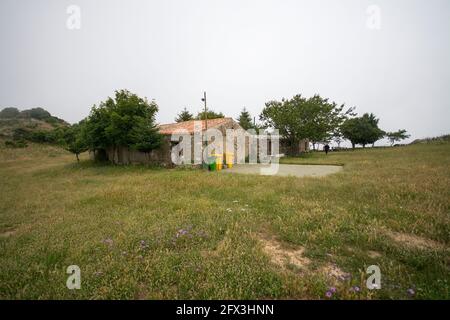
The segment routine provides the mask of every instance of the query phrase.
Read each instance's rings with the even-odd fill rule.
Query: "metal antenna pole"
[[[208,143],[208,139],[206,131],[208,130],[207,117],[207,106],[206,91],[204,91],[204,95],[202,99],[203,103],[204,101],[204,106],[205,122],[205,133],[206,147]],[[202,145],[203,147],[203,142]]]
[[[207,113],[207,105],[206,92],[204,92],[204,98],[202,100],[204,101],[205,117],[205,130],[209,129],[208,128],[207,121],[208,120]]]

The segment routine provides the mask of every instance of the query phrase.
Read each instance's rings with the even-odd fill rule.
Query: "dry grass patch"
[[[328,278],[335,280],[339,280],[343,281],[348,279],[352,276],[351,275],[350,273],[345,272],[334,263],[330,263],[318,270],[322,273]]]
[[[279,267],[281,271],[286,271],[288,266],[293,266],[302,271],[302,275],[309,274],[307,275],[321,274],[323,275],[334,283],[338,281],[344,281],[351,278],[351,274],[344,271],[335,263],[328,263],[321,267],[315,269],[311,260],[304,255],[305,251],[305,248],[301,246],[295,246],[290,244],[286,244],[279,241],[276,238],[263,235],[258,235],[257,239],[262,246],[263,251],[270,259],[273,264]]]
[[[311,262],[308,258],[304,256],[305,247],[299,246],[295,247],[284,245],[272,237],[259,236],[258,239],[262,246],[264,253],[269,256],[272,263],[284,269],[290,264],[300,269],[305,270]]]
[[[135,300],[146,300],[148,297],[148,291],[147,287],[143,284],[142,283],[137,286],[137,289],[134,296]]]
[[[371,250],[367,252],[367,254],[370,258],[374,259],[382,257],[382,254],[376,251]]]
[[[15,230],[8,230],[0,232],[0,237],[3,238],[7,238],[14,235],[17,231]]]
[[[444,245],[433,240],[421,237],[415,235],[397,232],[391,231],[387,231],[386,233],[391,239],[400,244],[411,248],[415,248],[423,250],[439,250],[444,248]]]

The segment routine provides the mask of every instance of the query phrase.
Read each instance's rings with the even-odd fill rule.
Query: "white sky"
[[[416,138],[450,133],[450,1],[446,0],[309,0],[238,0],[142,1],[80,0],[0,0],[0,108],[12,106],[20,109],[41,106],[55,115],[71,122],[76,122],[87,116],[92,105],[112,95],[115,89],[126,88],[140,95],[156,100],[160,108],[157,119],[161,123],[172,122],[177,113],[184,107],[195,113],[202,108],[201,96],[206,89],[211,108],[236,118],[244,105],[254,116],[258,116],[266,101],[301,94],[308,96],[318,93],[337,102],[357,107],[358,113],[373,112],[380,118],[380,126],[387,131],[405,128]],[[73,4],[81,8],[81,30],[71,30],[66,27],[68,6]],[[381,11],[381,30],[374,30],[366,27],[369,5],[377,5]]]

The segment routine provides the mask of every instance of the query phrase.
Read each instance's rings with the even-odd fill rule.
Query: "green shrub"
[[[12,135],[14,140],[29,140],[31,136],[31,131],[28,130],[24,128],[17,128],[13,130],[13,135]]]
[[[6,140],[8,141],[5,141],[5,146],[9,148],[26,148],[28,145],[26,141],[24,140],[18,140],[14,141],[10,140]]]
[[[29,140],[33,142],[40,143],[55,143],[57,142],[57,138],[55,133],[52,131],[35,131],[30,133]]]

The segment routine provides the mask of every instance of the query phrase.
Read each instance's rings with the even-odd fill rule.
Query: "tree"
[[[340,130],[345,138],[351,141],[353,149],[356,144],[360,144],[364,147],[368,144],[373,144],[384,136],[385,132],[378,127],[378,120],[372,113],[370,114],[365,113],[362,117],[359,117],[348,119],[343,123]]]
[[[207,114],[207,119],[225,118],[223,117],[225,117],[223,113],[219,112],[220,113],[217,113],[212,110],[207,110],[206,116]],[[204,120],[205,118],[205,112],[203,111],[198,113],[195,119],[198,120]]]
[[[367,114],[366,112],[363,116],[364,120],[368,122],[370,124],[371,128],[371,129],[367,134],[368,139],[368,143],[373,145],[374,146],[375,142],[379,140],[384,137],[386,133],[378,127],[378,124],[379,120],[373,113]]]
[[[66,150],[76,155],[77,162],[79,162],[79,154],[80,154],[88,150],[88,146],[83,132],[83,127],[84,123],[80,122],[79,124],[75,124],[70,127],[66,128],[60,133],[60,137],[59,142]]]
[[[402,129],[395,132],[390,132],[386,133],[386,136],[389,140],[391,144],[392,147],[394,143],[409,138],[410,136],[411,135],[407,134],[407,131],[403,129]]]
[[[352,112],[354,108],[350,108],[344,111],[344,105],[339,106],[335,103],[316,95],[308,99],[296,94],[291,100],[273,101],[267,102],[260,116],[260,118],[266,126],[278,129],[283,138],[287,140],[288,144],[292,146],[290,153],[295,154],[296,152],[295,146],[303,139],[310,139],[313,143],[313,147],[318,142],[330,140],[334,133],[340,125]]]
[[[306,120],[308,123],[309,138],[313,145],[313,149],[315,149],[315,144],[322,142],[328,142],[340,134],[339,129],[342,123],[351,115],[353,115],[354,108],[349,108],[344,111],[345,105],[338,105],[334,102],[330,102],[328,98],[323,98],[319,95],[316,95],[306,100],[307,108],[309,111]]]
[[[187,121],[195,119],[194,118],[193,114],[188,111],[185,107],[177,116],[175,119],[176,122],[182,122]]]
[[[245,130],[255,128],[255,126],[251,118],[250,114],[246,109],[245,107],[244,107],[239,116],[237,120],[238,120],[240,126]]]
[[[135,124],[130,132],[130,137],[133,142],[130,146],[133,148],[142,152],[148,153],[157,148],[161,145],[162,141],[162,137],[157,127],[150,123],[144,118],[137,118]]]
[[[55,142],[61,146],[68,151],[74,153],[76,156],[78,162],[79,160],[79,154],[88,150],[86,142],[82,134],[82,130],[81,125],[85,122],[81,121],[79,124],[75,124],[67,127],[63,127],[53,130],[53,135]]]
[[[115,151],[120,147],[126,147],[148,153],[150,151],[159,147],[162,141],[162,137],[155,122],[155,116],[158,110],[158,106],[154,101],[150,102],[145,98],[141,98],[134,94],[126,90],[115,91],[115,98],[108,98],[105,102],[101,102],[98,107],[94,105],[89,116],[86,120],[84,127],[84,135],[87,146],[92,150],[104,150],[111,147]]]

